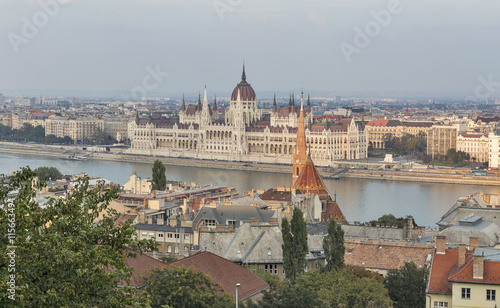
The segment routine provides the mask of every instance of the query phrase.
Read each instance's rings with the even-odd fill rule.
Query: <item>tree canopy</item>
[[[0,237],[0,282],[14,281],[12,285],[16,307],[143,307],[149,304],[147,298],[139,300],[136,295],[137,291],[132,287],[117,288],[117,283],[130,281],[131,269],[126,266],[125,259],[129,248],[138,251],[142,249],[157,249],[154,240],[144,240],[138,241],[133,238],[135,231],[130,222],[114,225],[118,216],[116,211],[108,207],[110,200],[117,197],[116,189],[105,189],[102,182],[90,189],[88,177],[81,179],[67,197],[58,199],[50,199],[44,206],[40,206],[36,200],[36,190],[42,188],[43,182],[34,180],[35,173],[27,167],[16,173],[8,179],[2,176],[0,188],[0,231],[4,236]],[[0,307],[6,307],[14,302],[3,289],[0,293]],[[93,223],[100,213],[104,213],[102,220],[97,223]]]
[[[169,305],[170,307],[189,308],[232,307],[234,304],[233,298],[225,293],[221,286],[213,282],[211,278],[203,272],[189,268],[164,266],[162,269],[155,269],[147,279],[148,283],[145,290],[149,295],[152,301],[151,306],[154,308],[160,308]]]
[[[63,138],[56,137],[55,135],[49,135],[45,136],[45,129],[40,125],[34,127],[28,123],[24,123],[20,129],[12,129],[11,127],[0,124],[0,139],[3,140],[19,142],[27,142],[27,141],[40,143],[53,144],[64,144],[72,142],[71,138],[67,136]]]
[[[333,269],[338,270],[344,267],[344,256],[345,252],[344,239],[344,232],[341,227],[341,225],[336,223],[334,219],[331,219],[329,223],[328,233],[323,239],[323,247],[326,259],[327,264],[326,265],[327,270],[331,270]]]
[[[428,275],[428,270],[425,268],[418,269],[414,262],[409,263],[407,262],[399,269],[390,270],[385,278],[384,283],[389,292],[390,297],[394,302],[394,307],[425,307],[425,292]]]
[[[306,265],[306,256],[308,252],[307,236],[306,223],[303,217],[302,211],[298,208],[294,206],[291,222],[289,223],[287,218],[282,218],[282,232],[283,242],[282,246],[283,256],[283,265],[286,277],[293,283],[298,275],[304,272]]]
[[[421,132],[416,135],[409,134],[405,134],[401,137],[395,137],[391,134],[387,134],[384,136],[385,148],[389,150],[393,153],[397,155],[405,155],[409,154],[416,155],[420,153],[426,153],[427,143],[427,137],[425,133]]]
[[[155,160],[153,165],[152,172],[152,190],[165,190],[166,188],[166,178],[165,171],[166,171],[165,167],[161,161],[159,160]]]
[[[34,170],[34,172],[39,179],[40,180],[46,181],[50,179],[51,180],[58,180],[63,178],[63,175],[57,168],[44,166],[45,167],[40,167]]]

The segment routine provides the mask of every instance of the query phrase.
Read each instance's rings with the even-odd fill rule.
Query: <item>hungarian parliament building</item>
[[[205,91],[203,102],[200,97],[197,104],[186,107],[184,99],[178,117],[163,118],[136,119],[128,123],[128,135],[131,140],[130,154],[139,154],[187,158],[268,163],[291,164],[299,123],[299,113],[302,107],[305,112],[305,121],[306,143],[312,159],[318,166],[332,166],[337,162],[344,160],[362,159],[367,157],[367,140],[363,123],[347,118],[338,121],[318,120],[312,115],[309,97],[305,106],[303,96],[299,107],[295,103],[295,99],[291,97],[288,106],[277,107],[275,98],[271,113],[265,113],[258,108],[257,97],[254,90],[246,80],[245,68],[243,67],[242,79],[232,92],[229,108],[225,110],[218,109],[216,100],[210,105]]]

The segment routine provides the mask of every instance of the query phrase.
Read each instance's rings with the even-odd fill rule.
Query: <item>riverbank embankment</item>
[[[323,177],[327,179],[358,178],[391,181],[403,181],[435,183],[500,186],[500,179],[499,175],[477,176],[470,175],[470,170],[462,169],[458,170],[454,169],[422,169],[411,171],[404,171],[382,170],[346,169],[318,167],[318,170]],[[97,152],[90,155],[88,159],[98,160],[128,162],[137,163],[152,163],[157,159],[161,160],[165,165],[187,166],[201,168],[212,168],[226,170],[231,170],[261,172],[267,172],[287,174],[291,174],[291,166],[287,165],[265,164],[246,162],[233,162],[213,160],[207,160],[156,156],[121,154],[119,153],[103,153]],[[72,151],[80,151],[71,146],[63,146],[0,142],[0,152],[15,154],[20,154],[55,157],[62,157]]]

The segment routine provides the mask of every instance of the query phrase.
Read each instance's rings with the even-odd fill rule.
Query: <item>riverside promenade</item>
[[[134,155],[118,153],[90,152],[82,151],[80,147],[64,145],[48,145],[29,143],[0,142],[0,152],[15,154],[24,154],[55,157],[61,157],[72,151],[91,154],[88,159],[111,161],[153,163],[157,158],[167,165],[188,166],[192,167],[247,171],[267,172],[287,174],[291,173],[291,166],[287,165],[265,164],[260,163],[193,159],[156,156]],[[491,172],[486,176],[479,176],[471,175],[471,171],[467,169],[435,168],[428,168],[424,166],[412,169],[403,169],[399,171],[381,169],[380,166],[384,164],[368,163],[372,168],[351,167],[333,168],[317,167],[320,174],[326,178],[336,179],[341,178],[358,178],[389,181],[401,181],[477,185],[500,186],[500,177],[498,172]],[[358,160],[353,165],[362,165]],[[341,161],[344,166],[350,162]]]

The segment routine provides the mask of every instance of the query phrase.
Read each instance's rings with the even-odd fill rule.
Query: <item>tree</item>
[[[165,167],[161,161],[159,160],[155,160],[152,170],[152,190],[165,190],[166,188],[166,178],[165,171],[166,171]]]
[[[7,179],[2,175],[0,190],[0,236],[0,280],[2,284],[13,279],[14,284],[9,284],[9,294],[3,286],[0,295],[0,307],[6,307],[13,303],[9,295],[15,295],[15,307],[120,307],[124,306],[143,307],[149,305],[148,301],[137,297],[137,291],[131,287],[117,288],[118,282],[130,282],[131,269],[126,266],[125,257],[130,256],[128,248],[138,251],[143,248],[156,249],[155,240],[138,241],[133,238],[136,229],[131,226],[131,222],[115,225],[115,221],[119,216],[116,211],[107,207],[110,201],[118,196],[115,189],[104,189],[102,181],[90,190],[88,177],[81,179],[65,199],[51,199],[41,208],[36,200],[36,190],[43,188],[44,182],[34,180],[35,174],[28,166]],[[99,223],[93,223],[100,213],[105,213]]]
[[[213,307],[230,307],[234,304],[232,297],[226,294],[222,295],[224,291],[221,286],[213,282],[209,276],[198,270],[190,268],[164,266],[162,269],[155,269],[147,279],[147,284],[145,291],[150,295],[153,308],[166,306],[186,308],[192,307],[194,308]]]
[[[409,263],[407,262],[399,269],[390,270],[385,278],[384,283],[389,292],[390,297],[394,302],[394,307],[425,307],[425,291],[427,282],[428,272],[426,268],[422,268],[418,269],[414,262]]]
[[[333,269],[338,270],[344,267],[344,256],[345,252],[344,239],[344,232],[341,227],[341,225],[336,223],[334,219],[331,219],[329,225],[328,230],[328,234],[324,237],[323,242],[323,247],[326,259],[327,264],[326,265],[327,270],[331,270]]]
[[[300,286],[294,285],[296,286],[290,286],[284,289],[273,292],[265,292],[263,298],[256,305],[248,304],[247,308],[253,307],[266,308],[292,308],[313,307],[317,308],[322,307],[329,307],[319,299],[315,294]]]
[[[373,278],[372,274],[362,268],[346,266],[341,271],[313,271],[307,272],[298,277],[296,285],[305,289],[319,299],[329,307],[392,307],[392,302],[384,285],[380,278]]]
[[[53,167],[49,167],[43,166],[45,167],[40,167],[34,170],[34,172],[40,180],[44,181],[51,180],[58,180],[63,178],[63,175],[57,168]]]
[[[283,218],[282,223],[282,232],[283,242],[282,246],[283,256],[283,265],[286,277],[293,283],[294,283],[298,275],[304,272],[306,265],[306,261],[305,257],[308,252],[307,237],[306,223],[303,217],[302,211],[298,208],[294,207],[291,221],[289,225],[287,218]]]

